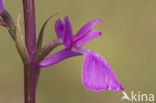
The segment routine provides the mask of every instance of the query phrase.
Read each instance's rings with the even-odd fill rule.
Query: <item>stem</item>
[[[32,74],[34,74],[30,72],[32,72],[30,68],[31,65],[29,64],[24,64],[24,91],[25,99],[25,103],[35,103],[35,82],[34,81],[36,80],[32,79],[35,77],[32,78]]]
[[[35,11],[34,0],[23,0],[24,15],[25,27],[25,40],[26,46],[29,56],[29,63],[25,64],[24,65],[24,80],[25,85],[24,85],[25,90],[24,94],[25,92],[25,103],[35,103],[35,94],[36,78],[36,30],[35,15]]]

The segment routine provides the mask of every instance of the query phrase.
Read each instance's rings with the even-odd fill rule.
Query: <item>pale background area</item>
[[[142,93],[152,93],[156,95],[156,81],[155,83],[156,75],[156,8],[156,0],[36,0],[37,30],[37,34],[45,19],[49,17],[52,13],[58,12],[60,17],[68,15],[72,23],[74,33],[76,33],[82,25],[89,21],[99,17],[103,18],[103,23],[98,24],[95,28],[102,31],[103,35],[95,39],[91,42],[85,46],[99,53],[110,63],[114,70],[118,78],[126,89],[126,91],[129,95],[132,90],[137,93],[139,91]],[[38,86],[37,99],[37,103],[121,103],[122,92],[120,91],[113,92],[111,91],[93,92],[86,90],[81,81],[81,74],[83,59],[83,57],[75,57],[64,61],[51,67],[46,68],[42,69],[40,80]],[[22,63],[18,54],[15,48],[13,41],[9,35],[6,29],[0,26],[0,93],[0,103],[24,103],[23,90],[23,68]],[[15,20],[17,19],[17,16],[20,12],[22,15],[22,0],[5,0],[5,5],[6,9],[10,12]],[[54,28],[54,24],[56,19],[55,17],[48,25],[45,32],[45,39],[44,44],[52,40],[56,39]],[[59,47],[61,48],[55,50],[53,53],[59,50],[64,47]],[[125,103],[128,101],[123,101]]]

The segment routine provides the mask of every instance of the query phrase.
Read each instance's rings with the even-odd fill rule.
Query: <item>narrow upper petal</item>
[[[76,39],[82,38],[80,37],[84,35],[89,31],[90,31],[91,28],[95,25],[100,22],[102,22],[102,19],[101,18],[97,18],[97,19],[91,21],[84,25],[78,32],[74,37],[74,41]]]
[[[85,35],[74,41],[73,45],[77,47],[80,47],[86,44],[93,39],[101,35],[101,32],[97,30],[92,30],[88,31]]]
[[[85,54],[83,67],[82,76],[83,82],[86,88],[88,88],[88,89],[96,91],[105,90],[109,89],[110,90],[116,90],[121,89],[119,90],[124,90],[123,86],[121,85],[114,72],[112,68],[104,58],[97,53],[92,51],[89,51],[89,52]]]
[[[4,8],[4,4],[3,0],[0,0],[0,13]]]
[[[45,59],[38,64],[39,67],[47,67],[62,61],[65,59],[75,56],[82,55],[79,53],[74,52],[70,49],[64,49],[60,51]]]
[[[67,15],[65,18],[65,29],[64,40],[64,44],[66,48],[67,48],[71,47],[73,40],[73,36],[72,27],[69,19]]]
[[[58,18],[57,22],[56,20],[55,29],[56,33],[58,38],[63,38],[64,37],[65,23],[61,18]]]

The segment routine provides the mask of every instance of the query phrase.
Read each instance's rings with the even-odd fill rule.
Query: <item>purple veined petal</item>
[[[102,33],[100,31],[96,30],[90,30],[90,31],[80,38],[74,41],[73,44],[74,46],[79,47],[80,47],[86,44],[93,39],[101,35]]]
[[[55,30],[58,38],[63,38],[64,37],[65,23],[61,18],[58,18],[58,19],[55,24]]]
[[[73,40],[73,36],[72,27],[69,19],[67,15],[65,18],[65,27],[64,40],[64,44],[66,48],[67,48],[71,47]]]
[[[53,65],[62,61],[65,59],[75,56],[78,56],[82,54],[74,52],[70,49],[64,49],[60,51],[45,59],[38,64],[39,67],[47,67]]]
[[[0,0],[0,13],[4,8],[4,4],[3,0]]]
[[[101,18],[97,18],[97,19],[91,21],[84,25],[78,32],[79,33],[76,33],[75,37],[74,35],[74,40],[81,38],[81,36],[85,35],[90,29],[98,23],[102,22],[102,19]]]
[[[119,90],[124,90],[123,86],[121,85],[114,72],[112,68],[107,62],[104,58],[97,53],[90,50],[90,51],[85,54],[83,67],[82,74],[82,79],[85,87],[89,89],[90,90],[98,91],[105,90],[116,90],[121,89]]]

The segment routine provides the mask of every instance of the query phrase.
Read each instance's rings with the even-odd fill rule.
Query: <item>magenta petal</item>
[[[121,85],[114,72],[112,68],[107,62],[104,58],[95,52],[91,51],[89,51],[89,52],[85,54],[83,67],[82,76],[83,82],[86,88],[88,88],[88,89],[96,91],[105,90],[109,89],[110,90],[117,90],[119,89],[124,90],[123,86]]]
[[[3,0],[0,0],[0,13],[4,8],[4,4]]]
[[[60,18],[58,18],[57,22],[56,20],[55,29],[56,33],[58,38],[63,38],[64,34],[65,26],[65,22]]]
[[[86,44],[93,39],[102,34],[101,33],[101,32],[97,30],[90,30],[90,31],[80,38],[75,41],[74,41],[73,45],[77,47],[80,47]]]
[[[81,54],[73,52],[73,51],[70,50],[72,49],[64,49],[60,51],[45,59],[38,64],[39,67],[47,67],[62,61],[65,59],[75,56],[81,55]]]
[[[97,24],[97,23],[102,22],[102,19],[101,18],[97,18],[97,19],[91,21],[84,25],[78,32],[74,37],[74,39],[78,39],[82,37],[81,36],[85,35],[91,28]]]
[[[68,16],[66,16],[65,19],[65,29],[64,40],[64,44],[66,48],[71,47],[73,39],[73,35],[71,23],[70,22]]]

